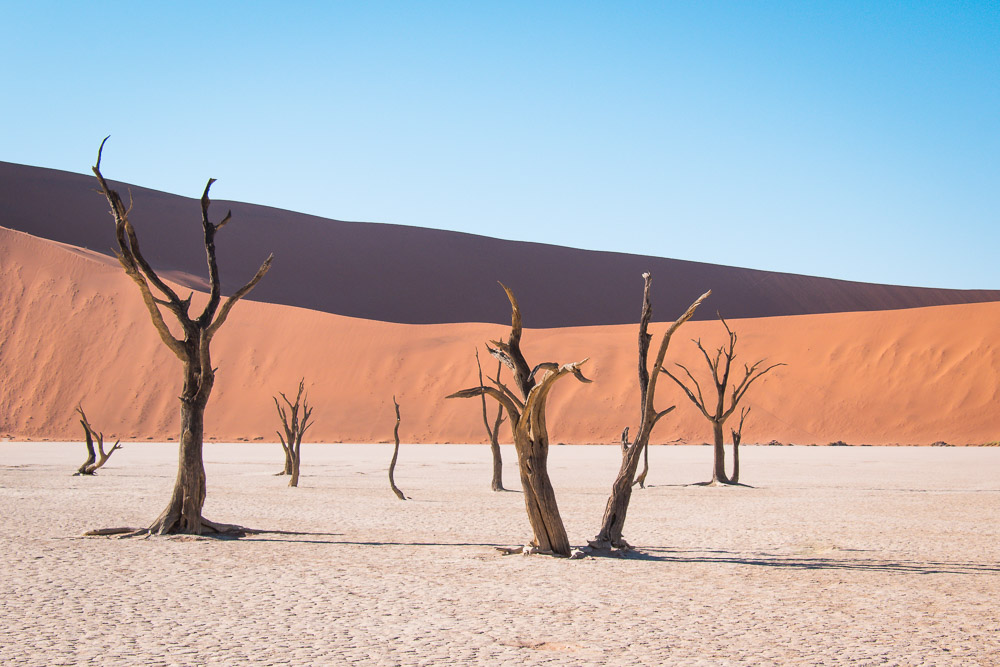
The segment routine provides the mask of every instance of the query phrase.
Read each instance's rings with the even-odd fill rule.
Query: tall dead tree
[[[775,368],[786,364],[780,363],[761,368],[766,359],[761,359],[751,365],[744,365],[744,377],[733,386],[730,397],[730,404],[726,407],[726,397],[730,382],[732,363],[736,356],[735,350],[738,338],[736,333],[731,330],[725,320],[720,316],[721,321],[728,335],[728,344],[719,347],[714,357],[710,356],[699,339],[694,341],[710,369],[715,390],[714,404],[709,402],[713,397],[704,395],[700,385],[688,368],[681,364],[675,364],[684,371],[691,383],[690,387],[664,368],[663,371],[683,390],[686,395],[712,425],[714,441],[714,460],[711,484],[723,483],[728,484],[733,483],[725,472],[725,455],[723,441],[723,427],[726,421],[733,413],[751,385],[758,379]]]
[[[78,406],[76,410],[80,416],[80,421],[85,433],[86,446],[88,451],[87,460],[82,464],[74,475],[92,475],[107,462],[113,452],[121,448],[120,441],[116,441],[109,451],[105,452],[103,432],[97,432],[91,427],[82,407]],[[95,452],[95,440],[97,445]]]
[[[312,424],[310,420],[313,408],[308,405],[307,397],[303,396],[304,388],[304,377],[299,384],[294,405],[283,392],[278,392],[285,404],[281,405],[276,395],[273,399],[285,434],[277,432],[280,441],[285,454],[287,474],[291,475],[288,486],[297,488],[301,459],[301,447],[302,439],[306,431]]]
[[[394,472],[397,461],[400,443],[399,439],[400,411],[400,407],[396,400],[394,395],[392,398],[395,410],[394,443],[394,448],[388,472],[390,487],[398,499],[406,501],[406,497],[396,485],[394,479]]]
[[[661,411],[655,410],[654,401],[657,381],[671,337],[680,326],[691,318],[698,307],[712,292],[707,292],[698,298],[667,330],[662,337],[651,373],[648,368],[648,353],[652,335],[647,332],[652,314],[650,295],[652,279],[650,273],[643,273],[645,282],[638,340],[638,373],[640,393],[641,419],[638,431],[632,443],[628,442],[628,427],[622,432],[622,462],[604,513],[601,528],[596,537],[589,543],[591,547],[599,549],[629,549],[629,544],[621,537],[631,496],[636,471],[642,454],[648,447],[649,438],[656,423],[676,407],[671,406]]]
[[[547,459],[549,444],[546,422],[546,402],[555,382],[564,376],[572,375],[582,382],[590,382],[579,369],[588,360],[562,365],[550,362],[540,363],[531,370],[520,349],[522,330],[521,313],[513,291],[501,284],[512,306],[512,322],[510,335],[506,341],[491,341],[490,353],[506,365],[512,372],[520,397],[498,380],[495,387],[478,386],[451,394],[448,398],[467,398],[489,395],[503,406],[510,420],[527,514],[533,533],[532,546],[539,551],[564,556],[570,556],[570,545],[558,508],[547,469]]]
[[[183,372],[180,415],[181,424],[178,471],[171,497],[165,509],[147,529],[149,533],[163,534],[172,533],[200,534],[205,531],[223,532],[227,527],[206,520],[201,514],[206,495],[205,472],[203,458],[204,414],[214,383],[216,370],[212,365],[210,346],[212,339],[225,322],[236,302],[248,294],[269,270],[273,256],[268,257],[251,280],[222,302],[219,270],[216,257],[215,236],[231,219],[229,212],[218,224],[208,221],[209,189],[216,179],[209,179],[201,198],[202,223],[210,285],[208,301],[198,316],[189,314],[193,294],[184,299],[156,273],[142,254],[136,233],[129,219],[130,207],[126,208],[119,194],[107,183],[100,170],[101,156],[107,137],[101,145],[93,171],[114,217],[119,261],[125,272],[137,286],[155,329],[163,342],[181,361]],[[164,310],[173,316],[181,336],[175,337],[165,321]]]
[[[499,444],[499,430],[504,420],[503,405],[498,403],[496,416],[492,428],[489,422],[485,392],[480,396],[482,403],[482,413],[485,428],[490,439],[490,443],[493,467],[492,471],[491,490],[495,492],[505,491],[502,480],[502,472],[503,466],[501,450]],[[483,386],[483,374],[477,349],[476,357],[480,386]],[[500,383],[500,371],[502,367],[502,362],[498,361],[498,366],[496,379],[490,379],[495,383]]]
[[[742,437],[742,431],[745,419],[750,411],[750,406],[741,409],[740,420],[736,429],[731,429],[733,444],[733,472],[729,479],[732,484],[739,484],[740,471],[739,448]]]

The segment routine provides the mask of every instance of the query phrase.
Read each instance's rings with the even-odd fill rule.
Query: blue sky
[[[213,195],[331,217],[450,229],[500,237],[866,281],[955,288],[1000,288],[1000,2],[686,2],[682,3],[288,2],[61,2],[0,2],[0,55],[3,59],[0,160],[88,173],[101,139],[111,133],[103,167],[107,177],[194,197],[215,176]]]

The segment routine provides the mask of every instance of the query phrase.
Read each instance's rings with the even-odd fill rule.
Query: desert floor
[[[388,490],[385,468],[392,449],[385,445],[306,445],[299,489],[286,488],[278,444],[206,444],[207,518],[268,531],[239,540],[182,537],[141,539],[79,538],[89,528],[149,524],[166,503],[176,469],[176,444],[127,444],[93,479],[69,476],[85,457],[82,443],[1,443],[0,453],[0,663],[34,665],[342,664],[404,665],[471,664],[713,664],[998,664],[1000,658],[1000,448],[743,447],[744,488],[691,487],[710,473],[708,447],[654,447],[649,487],[634,494],[625,536],[639,549],[632,559],[501,556],[495,546],[523,544],[530,535],[520,493],[490,493],[487,446],[402,446],[396,482],[411,499],[401,503]],[[582,545],[596,532],[619,457],[616,447],[552,447],[549,467],[572,543]],[[517,488],[512,450],[505,447],[506,485]]]

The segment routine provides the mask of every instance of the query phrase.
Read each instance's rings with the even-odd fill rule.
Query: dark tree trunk
[[[204,413],[208,399],[203,401],[193,400],[182,400],[181,411],[181,436],[179,446],[179,458],[177,475],[169,503],[161,514],[148,529],[150,533],[158,534],[177,533],[200,535],[206,527],[215,531],[215,525],[204,520],[201,513],[206,497],[206,479],[203,459]]]
[[[397,461],[400,443],[398,434],[400,422],[400,413],[399,406],[393,395],[393,400],[396,419],[394,429],[394,448],[388,472],[389,481],[391,489],[399,500],[406,500],[406,497],[396,485],[394,479],[394,472]]]
[[[647,369],[649,346],[652,336],[647,333],[652,314],[650,294],[652,280],[649,273],[643,273],[645,283],[638,341],[639,379],[641,407],[641,421],[633,444],[628,443],[628,427],[622,432],[622,462],[607,503],[600,530],[594,540],[589,542],[590,547],[597,549],[630,549],[623,537],[623,530],[638,465],[643,453],[648,450],[648,444],[653,428],[660,419],[674,409],[674,405],[658,413],[654,407],[655,391],[660,371],[673,333],[685,322],[690,319],[701,302],[709,296],[710,292],[704,294],[691,305],[684,314],[673,323],[663,335],[651,373]],[[644,481],[645,472],[640,479]]]
[[[730,484],[730,480],[725,470],[725,453],[723,441],[723,424],[713,420],[713,429],[714,443],[713,445],[714,459],[712,483]]]
[[[85,425],[85,430],[86,446],[88,451],[88,455],[86,460],[78,469],[75,475],[93,475],[94,471],[92,467],[97,460],[92,435]]]
[[[295,441],[294,451],[292,455],[292,470],[289,482],[289,487],[297,487],[301,460],[301,440],[300,438]]]
[[[570,547],[547,472],[548,439],[545,415],[547,398],[555,381],[569,373],[582,382],[590,382],[579,369],[587,360],[560,366],[551,362],[540,363],[532,370],[527,364],[520,349],[522,330],[521,315],[517,301],[511,290],[503,286],[511,303],[512,313],[511,333],[507,341],[491,341],[490,353],[510,369],[523,401],[497,379],[496,388],[484,386],[480,374],[480,386],[450,394],[447,398],[469,398],[490,395],[502,405],[511,423],[526,509],[533,534],[533,544],[540,551],[563,556],[570,556]]]
[[[607,502],[600,531],[590,544],[593,547],[606,549],[610,547],[628,549],[629,545],[624,539],[622,535],[633,487],[633,480],[643,448],[634,445],[627,448],[623,453],[621,466],[618,474],[613,484],[611,494]]]
[[[501,407],[498,411],[497,418],[491,436],[491,443],[490,443],[492,459],[492,473],[491,490],[495,492],[505,491],[502,480],[503,464],[500,446],[498,440],[499,428],[503,419]]]
[[[525,453],[519,457],[519,468],[526,509],[535,540],[535,546],[541,551],[564,556],[570,556],[570,546],[547,470],[547,443],[532,441],[524,444]]]
[[[733,445],[733,461],[734,459],[733,473],[729,480],[733,484],[739,484],[740,470],[739,449],[742,439],[742,431],[746,419],[751,409],[749,406],[741,409],[741,416],[737,428],[731,430]]]
[[[738,484],[739,482],[740,471],[739,450],[740,443],[738,441],[733,444],[733,457],[734,461],[733,468],[733,472],[730,478],[730,484]]]
[[[282,471],[276,474],[279,475],[292,475],[294,468],[293,454],[291,449],[283,442],[281,442],[285,458],[284,467]]]

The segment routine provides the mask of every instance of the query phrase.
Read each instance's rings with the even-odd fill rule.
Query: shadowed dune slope
[[[497,279],[513,287],[536,327],[624,324],[635,321],[634,276],[648,270],[656,275],[661,295],[656,317],[665,320],[710,287],[715,291],[714,302],[695,317],[710,320],[717,310],[731,318],[881,310],[1000,300],[999,290],[946,290],[877,285],[626,254],[581,250],[542,244],[508,241],[461,233],[395,225],[336,221],[256,205],[219,201],[212,208],[216,221],[231,207],[235,222],[225,230],[217,246],[225,290],[232,291],[249,278],[272,250],[276,260],[267,280],[254,291],[253,299],[366,319],[414,324],[507,321],[506,303],[495,298]],[[95,179],[84,175],[0,162],[0,225],[112,256],[113,230],[104,199],[95,193]],[[200,244],[200,209],[196,200],[133,186],[134,208],[132,218],[151,264],[187,287],[204,288],[204,254]],[[665,228],[657,247],[669,247],[670,230]]]
[[[730,320],[740,335],[741,362],[763,357],[788,363],[753,386],[746,402],[754,407],[744,433],[745,441],[888,443],[976,443],[1000,439],[1000,353],[994,341],[1000,324],[1000,303],[984,303],[902,310]],[[272,394],[292,391],[304,374],[316,415],[310,441],[387,441],[394,423],[391,396],[395,393],[402,407],[401,439],[410,442],[483,442],[481,408],[477,400],[444,398],[448,393],[477,384],[473,352],[478,344],[488,373],[497,368],[481,343],[506,334],[507,326],[474,323],[410,325],[373,321],[260,302],[242,302],[215,339],[213,359],[220,370],[207,414],[207,436],[220,439],[259,438],[276,441]],[[0,228],[0,312],[4,313],[0,352],[0,434],[17,437],[75,439],[81,435],[72,408],[82,402],[93,424],[113,437],[162,440],[177,435],[180,365],[157,338],[136,290],[114,261],[99,254]],[[525,330],[523,347],[530,363],[590,359],[584,370],[595,382],[585,386],[568,377],[554,388],[548,420],[553,443],[615,443],[623,426],[635,424],[638,409],[635,370],[637,324]],[[652,440],[701,442],[711,437],[708,425],[670,382],[661,383],[657,408],[677,403],[678,409],[660,422]],[[700,337],[709,349],[723,341],[717,320],[685,324],[674,341],[668,358],[702,371],[692,338]],[[654,276],[654,308],[662,319],[680,314],[661,305],[673,287]],[[630,278],[629,305],[638,317],[643,280],[634,272]],[[503,292],[494,285],[487,297],[498,309],[507,307]],[[525,325],[534,325],[535,313],[524,307]]]

